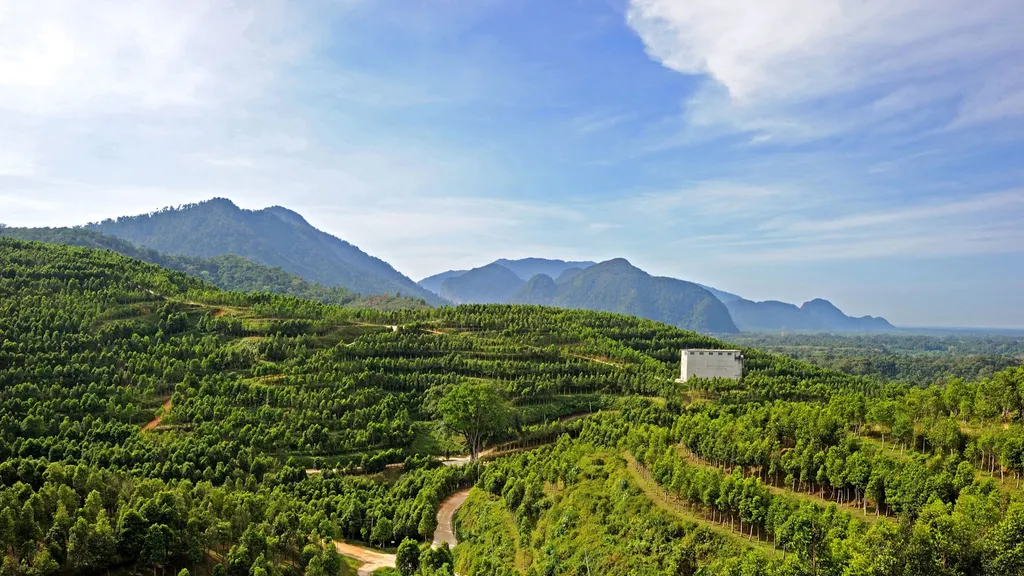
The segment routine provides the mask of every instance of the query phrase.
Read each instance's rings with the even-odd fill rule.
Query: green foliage
[[[402,576],[412,576],[419,571],[420,565],[420,549],[416,542],[407,538],[402,541],[397,550],[396,557],[396,568]]]
[[[495,386],[486,382],[481,383],[466,383],[457,385],[448,390],[438,405],[438,410],[446,426],[453,431],[464,436],[471,455],[471,459],[476,460],[482,447],[487,440],[500,435],[507,429],[509,420],[508,408]]]
[[[330,540],[340,539],[387,544],[431,535],[440,501],[460,488],[478,486],[457,516],[457,552],[420,550],[420,574],[462,574],[539,573],[875,574],[879,573],[1008,574],[1020,569],[1018,484],[1024,467],[1024,369],[1014,367],[972,383],[954,379],[923,389],[887,384],[748,349],[744,380],[675,382],[680,347],[723,348],[722,342],[656,322],[602,312],[502,305],[474,305],[428,310],[355,310],[275,294],[224,292],[188,275],[105,251],[3,239],[0,243],[0,540],[4,574],[98,573],[108,570],[197,565],[218,558],[212,573],[280,575],[301,566],[310,574],[347,573]],[[501,458],[487,466],[440,467],[439,415],[447,413],[452,423],[482,413],[488,433],[506,448],[558,444]]]

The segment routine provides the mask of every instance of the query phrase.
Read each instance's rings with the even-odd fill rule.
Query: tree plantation
[[[1024,369],[1011,362],[988,362],[983,370],[958,370],[930,364],[908,379],[821,366],[746,348],[744,379],[676,382],[680,348],[733,348],[724,342],[655,322],[617,314],[516,305],[391,309],[352,308],[275,293],[225,291],[178,271],[99,249],[0,238],[0,575],[119,574],[339,575],[357,570],[335,547],[340,542],[396,553],[394,573],[429,575],[733,574],[738,575],[1024,575]],[[440,506],[453,492],[473,487],[455,517],[456,548],[431,548]],[[309,286],[295,292],[318,299],[320,288]],[[233,271],[247,266],[223,260]]]

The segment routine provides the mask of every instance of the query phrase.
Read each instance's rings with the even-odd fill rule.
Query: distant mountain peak
[[[236,254],[261,265],[280,268],[310,281],[329,286],[340,286],[352,292],[367,295],[388,293],[417,297],[439,305],[442,301],[437,296],[424,289],[382,260],[373,257],[347,242],[312,226],[298,213],[279,205],[254,211],[240,208],[228,199],[218,197],[204,202],[171,208],[145,215],[119,218],[89,225],[90,229],[124,239],[134,244],[171,254],[209,258],[226,254]]]
[[[231,200],[223,197],[214,197],[214,198],[196,203],[183,205],[178,209],[172,209],[176,211],[185,211],[191,209],[223,209],[233,211],[239,211],[243,210]]]
[[[604,269],[613,269],[636,270],[641,270],[633,266],[627,259],[619,257],[597,263],[595,266],[599,266]]]
[[[834,304],[827,300],[822,298],[816,298],[811,300],[804,303],[800,308],[811,308],[830,309],[838,311],[840,310]]]

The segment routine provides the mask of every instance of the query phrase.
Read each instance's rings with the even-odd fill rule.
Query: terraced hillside
[[[347,309],[285,296],[220,291],[189,276],[105,251],[0,239],[0,540],[5,574],[167,569],[236,574],[347,573],[332,539],[392,548],[404,539],[427,542],[434,533],[439,502],[462,487],[476,487],[456,517],[458,544],[452,557],[418,548],[416,574],[460,574],[799,573],[903,573],[945,566],[949,573],[1012,574],[1022,512],[1017,503],[1020,370],[956,390],[895,388],[748,349],[745,380],[675,383],[679,348],[728,345],[652,321],[605,313],[536,307],[486,305],[386,312]],[[440,425],[443,400],[467,383],[497,389],[510,414],[509,425],[489,435],[487,443],[513,452],[486,465],[442,466],[438,458],[465,450],[459,438]],[[956,549],[939,543],[956,535]],[[888,569],[871,563],[893,557]]]

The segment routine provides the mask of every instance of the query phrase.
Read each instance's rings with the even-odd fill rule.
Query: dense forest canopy
[[[850,374],[747,348],[744,380],[677,381],[680,348],[726,348],[732,345],[656,322],[608,313],[517,305],[485,305],[383,311],[346,308],[279,294],[226,292],[190,275],[106,251],[0,238],[0,545],[3,575],[174,569],[233,574],[350,574],[331,542],[345,540],[392,548],[401,541],[430,539],[440,502],[461,487],[475,486],[455,518],[460,541],[452,556],[404,544],[403,567],[420,574],[836,574],[1021,574],[1024,551],[1024,514],[1019,483],[1024,466],[1024,370],[1017,365],[982,377],[915,385]],[[488,446],[505,452],[486,465],[441,466],[438,458],[467,448],[441,421],[461,392],[485,388],[501,398],[503,426],[487,430]]]

